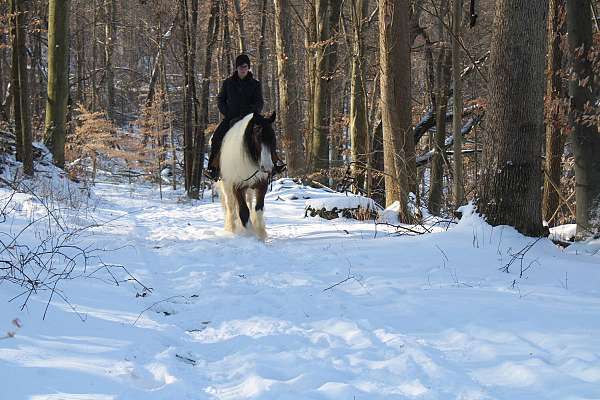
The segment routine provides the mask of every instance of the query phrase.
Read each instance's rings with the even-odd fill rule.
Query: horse
[[[218,183],[221,201],[225,214],[225,231],[253,235],[264,241],[267,236],[263,214],[264,206],[264,199],[268,188],[269,178],[274,167],[271,155],[276,151],[276,137],[272,125],[275,119],[275,111],[268,117],[264,117],[258,114],[249,114],[234,124],[225,135],[220,152],[220,165],[221,179]]]

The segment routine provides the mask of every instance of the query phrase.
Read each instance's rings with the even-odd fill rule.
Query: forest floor
[[[62,210],[59,218],[47,218],[28,226],[44,209],[37,198],[0,189],[2,204],[11,202],[0,230],[3,243],[23,232],[16,240],[32,249],[41,238],[57,236],[59,221],[74,233],[66,242],[99,256],[90,258],[84,273],[81,258],[67,280],[58,281],[57,292],[39,291],[24,302],[23,288],[5,281],[0,286],[0,336],[10,332],[0,343],[0,400],[297,399],[373,400],[378,399],[600,399],[600,262],[599,241],[573,245],[563,250],[547,239],[526,238],[507,226],[493,228],[467,209],[459,224],[439,225],[422,235],[395,235],[392,228],[354,220],[305,218],[305,203],[308,197],[327,196],[325,191],[299,186],[288,180],[276,181],[267,199],[265,212],[269,237],[266,243],[225,233],[219,201],[182,201],[182,192],[166,189],[162,201],[156,188],[100,181],[86,209]]]

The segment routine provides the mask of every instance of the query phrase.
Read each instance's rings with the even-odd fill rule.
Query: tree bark
[[[366,77],[364,52],[363,19],[368,13],[368,0],[352,0],[350,5],[351,9],[352,37],[353,35],[352,47],[352,65],[350,83],[350,110],[349,127],[351,143],[352,167],[352,172],[357,188],[363,189],[365,182],[365,169],[367,168],[368,130],[368,122],[366,98]]]
[[[314,89],[316,77],[315,51],[314,47],[316,39],[316,28],[315,30],[316,20],[315,9],[313,3],[305,2],[305,14],[304,16],[306,29],[305,34],[306,68],[306,81],[307,113],[307,124],[305,142],[306,160],[306,164],[309,165],[309,170],[313,169],[313,150],[312,150],[314,130],[314,106],[315,104]]]
[[[434,144],[431,171],[430,180],[430,187],[428,203],[428,210],[433,215],[440,215],[443,198],[443,185],[444,169],[446,130],[446,118],[448,98],[448,86],[450,75],[451,53],[448,48],[444,44],[437,63],[436,90],[436,129],[434,137]]]
[[[66,135],[66,120],[69,92],[68,72],[69,68],[69,28],[70,0],[50,0],[49,5],[48,36],[48,84],[45,125],[45,143],[52,153],[54,158],[54,163],[60,167],[64,167],[64,151]]]
[[[289,175],[293,176],[301,174],[304,169],[302,145],[302,119],[299,95],[296,83],[298,79],[297,63],[298,59],[296,52],[292,27],[292,17],[288,0],[274,0],[275,24],[279,97],[279,115],[282,126],[283,136],[283,147],[285,152]]]
[[[267,14],[268,0],[262,0],[261,4],[260,19],[260,34],[258,50],[259,52],[259,60],[257,68],[257,79],[261,82],[265,80],[267,61],[266,41],[267,19]]]
[[[154,63],[149,84],[148,92],[145,103],[146,108],[151,106],[154,98],[156,83],[157,82],[161,72],[161,67],[163,67],[164,59],[164,50],[169,41],[173,35],[174,28],[178,18],[179,14],[178,13],[169,28],[165,34],[161,33],[159,38],[158,45],[157,54]]]
[[[453,204],[454,208],[459,207],[464,202],[463,173],[462,140],[461,130],[462,126],[463,97],[461,76],[462,68],[462,56],[460,44],[461,26],[463,0],[453,0],[452,23],[452,70],[453,92],[453,120],[452,124],[453,144],[453,183],[452,188]]]
[[[569,53],[572,69],[569,86],[570,108],[569,120],[572,133],[572,144],[574,152],[575,162],[577,217],[577,236],[581,238],[597,233],[600,227],[600,140],[595,119],[586,121],[586,107],[592,107],[596,99],[594,95],[595,79],[592,63],[589,58],[593,43],[592,28],[592,19],[590,5],[587,0],[568,0],[566,4]]]
[[[212,73],[212,65],[214,49],[218,39],[220,15],[219,14],[219,0],[212,0],[206,40],[206,47],[205,62],[201,87],[201,100],[199,112],[199,125],[194,136],[193,168],[191,198],[199,198],[200,184],[204,161],[204,133],[207,128],[209,120],[208,108],[210,80]]]
[[[329,169],[329,131],[330,117],[329,86],[328,81],[329,67],[328,62],[330,59],[327,54],[328,49],[328,45],[327,41],[330,37],[329,0],[315,0],[316,30],[316,36],[317,42],[315,52],[315,77],[313,88],[314,105],[313,124],[312,151],[311,158],[313,162],[312,166],[314,171],[323,170]]]
[[[562,172],[561,163],[564,150],[565,138],[560,125],[560,115],[562,107],[562,100],[568,97],[567,88],[563,81],[560,72],[564,62],[563,52],[561,48],[562,39],[566,33],[566,24],[562,16],[565,9],[565,0],[550,0],[548,24],[548,45],[546,99],[545,103],[546,109],[546,142],[544,170],[543,217],[549,224],[553,223],[552,219],[559,206],[559,194],[554,187],[553,183],[560,185]]]
[[[223,44],[224,58],[226,66],[225,71],[225,75],[227,76],[231,75],[232,71],[232,67],[234,63],[234,59],[232,51],[231,36],[229,26],[229,22],[227,0],[223,0],[222,4],[223,8],[221,13],[223,21]]]
[[[512,225],[523,234],[535,236],[543,233],[541,210],[541,189],[542,184],[540,152],[542,147],[543,125],[544,70],[546,43],[546,20],[548,9],[548,0],[497,0],[493,29],[489,71],[489,88],[488,125],[484,145],[484,167],[479,208],[491,225]]]
[[[105,41],[104,45],[105,67],[106,103],[108,118],[113,121],[116,121],[115,108],[115,86],[113,62],[113,53],[115,44],[116,26],[116,0],[107,0],[105,4]]]
[[[195,94],[195,61],[196,57],[195,46],[195,23],[197,20],[197,0],[180,0],[180,4],[182,17],[183,50],[184,87],[183,90],[183,112],[184,162],[185,188],[188,196],[192,196],[192,186],[194,155],[193,157],[194,143],[194,134],[195,106],[194,102]]]
[[[399,201],[399,219],[403,222],[408,222],[413,219],[408,207],[408,196],[414,185],[416,175],[414,142],[411,127],[411,79],[409,9],[409,0],[379,0],[379,19],[381,102],[383,134],[386,205],[390,205],[395,201]]]
[[[243,16],[241,10],[240,0],[233,0],[236,19],[238,32],[239,47],[240,53],[245,53],[247,48],[246,41],[246,36]]]
[[[17,160],[23,161],[23,171],[26,175],[33,176],[32,138],[31,125],[29,107],[29,84],[27,64],[26,38],[27,28],[27,15],[30,5],[30,1],[21,1],[11,0],[10,4],[11,12],[11,31],[13,51],[12,55],[13,93],[13,104],[15,124],[15,130],[17,153]]]

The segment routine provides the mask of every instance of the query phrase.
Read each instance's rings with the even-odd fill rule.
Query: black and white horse
[[[220,163],[221,181],[219,181],[222,205],[225,212],[225,230],[237,233],[247,233],[256,235],[260,239],[264,241],[267,237],[263,213],[265,196],[268,188],[269,177],[273,168],[272,154],[276,148],[276,138],[272,125],[275,119],[275,112],[267,118],[257,114],[250,114],[234,124],[226,134],[220,152]]]

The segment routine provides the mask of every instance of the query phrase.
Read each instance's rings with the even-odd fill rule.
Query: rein
[[[251,176],[243,180],[243,182],[249,181],[251,179],[257,174],[261,171],[258,168]]]
[[[248,181],[258,174],[260,171],[260,169],[257,169],[252,175],[242,181],[244,182]],[[272,181],[272,174],[269,174],[269,177]]]

